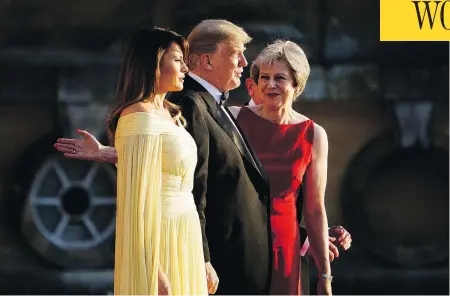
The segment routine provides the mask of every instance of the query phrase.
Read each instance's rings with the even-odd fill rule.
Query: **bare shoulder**
[[[295,111],[292,111],[291,122],[293,124],[297,124],[306,121],[311,119],[307,117],[306,116]]]
[[[232,106],[228,107],[228,108],[230,112],[233,116],[234,118],[238,118],[237,117],[242,107],[238,106]]]
[[[316,151],[323,151],[323,149],[328,150],[328,141],[327,134],[324,128],[317,123],[313,122],[313,124],[308,126],[306,133],[306,138],[308,142],[312,143],[313,149],[313,154],[315,150]],[[300,113],[293,111],[292,113],[291,120],[293,124],[298,124],[310,120],[310,118]]]
[[[149,110],[150,109],[140,102],[138,102],[127,107],[123,110],[122,111],[120,115],[121,117],[127,115],[134,113],[141,112],[147,112],[151,111]]]
[[[328,141],[327,133],[323,127],[316,123],[314,123],[314,138],[318,140],[319,141]]]
[[[313,149],[313,156],[319,157],[323,156],[325,158],[328,152],[328,137],[326,132],[324,128],[318,124],[314,122],[314,128]]]

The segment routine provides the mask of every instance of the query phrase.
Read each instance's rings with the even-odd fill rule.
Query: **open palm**
[[[65,157],[69,158],[85,160],[97,161],[101,161],[101,155],[100,151],[103,146],[93,135],[88,132],[83,130],[77,129],[76,131],[83,139],[58,138],[54,146],[58,151],[63,153]]]

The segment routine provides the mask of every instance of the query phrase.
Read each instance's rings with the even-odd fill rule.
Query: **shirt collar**
[[[213,96],[214,100],[218,103],[220,103],[222,95],[222,94],[217,88],[207,81],[199,76],[191,72],[188,72],[188,75],[193,79],[203,86],[208,92],[209,93]]]

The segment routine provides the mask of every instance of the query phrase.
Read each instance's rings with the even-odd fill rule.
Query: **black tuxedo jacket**
[[[309,258],[307,254],[305,254],[301,259],[301,276],[300,274],[301,280],[301,285],[302,295],[309,295],[310,293],[310,289],[309,284],[310,286],[309,279],[310,279],[309,274]],[[301,245],[303,245],[306,239],[307,235],[307,233],[306,229],[301,226],[300,227]]]
[[[198,147],[198,162],[195,172],[193,193],[199,214],[203,237],[203,249],[206,262],[210,261],[218,274],[220,281],[217,294],[268,294],[271,275],[271,237],[269,213],[269,184],[261,165],[236,124],[228,109],[220,107],[206,89],[190,77],[186,76],[183,91],[170,94],[168,100],[180,106],[187,123],[187,130],[193,137]]]

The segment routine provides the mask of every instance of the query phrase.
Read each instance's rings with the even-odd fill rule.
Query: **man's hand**
[[[207,280],[208,292],[210,294],[215,294],[217,290],[219,282],[219,279],[216,272],[210,262],[208,262],[205,264]]]
[[[332,263],[335,258],[339,257],[339,251],[338,249],[334,243],[336,240],[337,239],[333,237],[329,237],[329,259]]]
[[[159,270],[158,273],[158,295],[171,295],[171,286],[169,281],[166,275],[163,271]]]
[[[332,263],[335,258],[339,257],[339,251],[337,246],[341,247],[345,250],[347,250],[351,247],[352,239],[350,233],[345,229],[341,226],[334,226],[329,229],[329,259]],[[310,248],[309,247],[306,253],[307,255],[312,256],[312,249]]]
[[[336,245],[343,248],[344,250],[348,250],[351,246],[352,240],[350,233],[345,229],[341,226],[334,226],[329,229],[329,233],[330,241],[331,242]],[[334,238],[333,242],[330,238]]]
[[[54,146],[58,151],[64,153],[64,156],[68,158],[96,161],[102,161],[101,152],[102,147],[103,147],[100,143],[93,135],[88,132],[83,130],[77,129],[76,131],[83,139],[58,138]]]
[[[336,240],[337,239],[333,237],[329,237],[329,258],[330,262],[334,262],[332,261],[339,256],[339,252],[338,248],[334,245],[334,243]],[[305,255],[309,256],[313,256],[312,252],[312,248],[308,247],[308,248]]]

